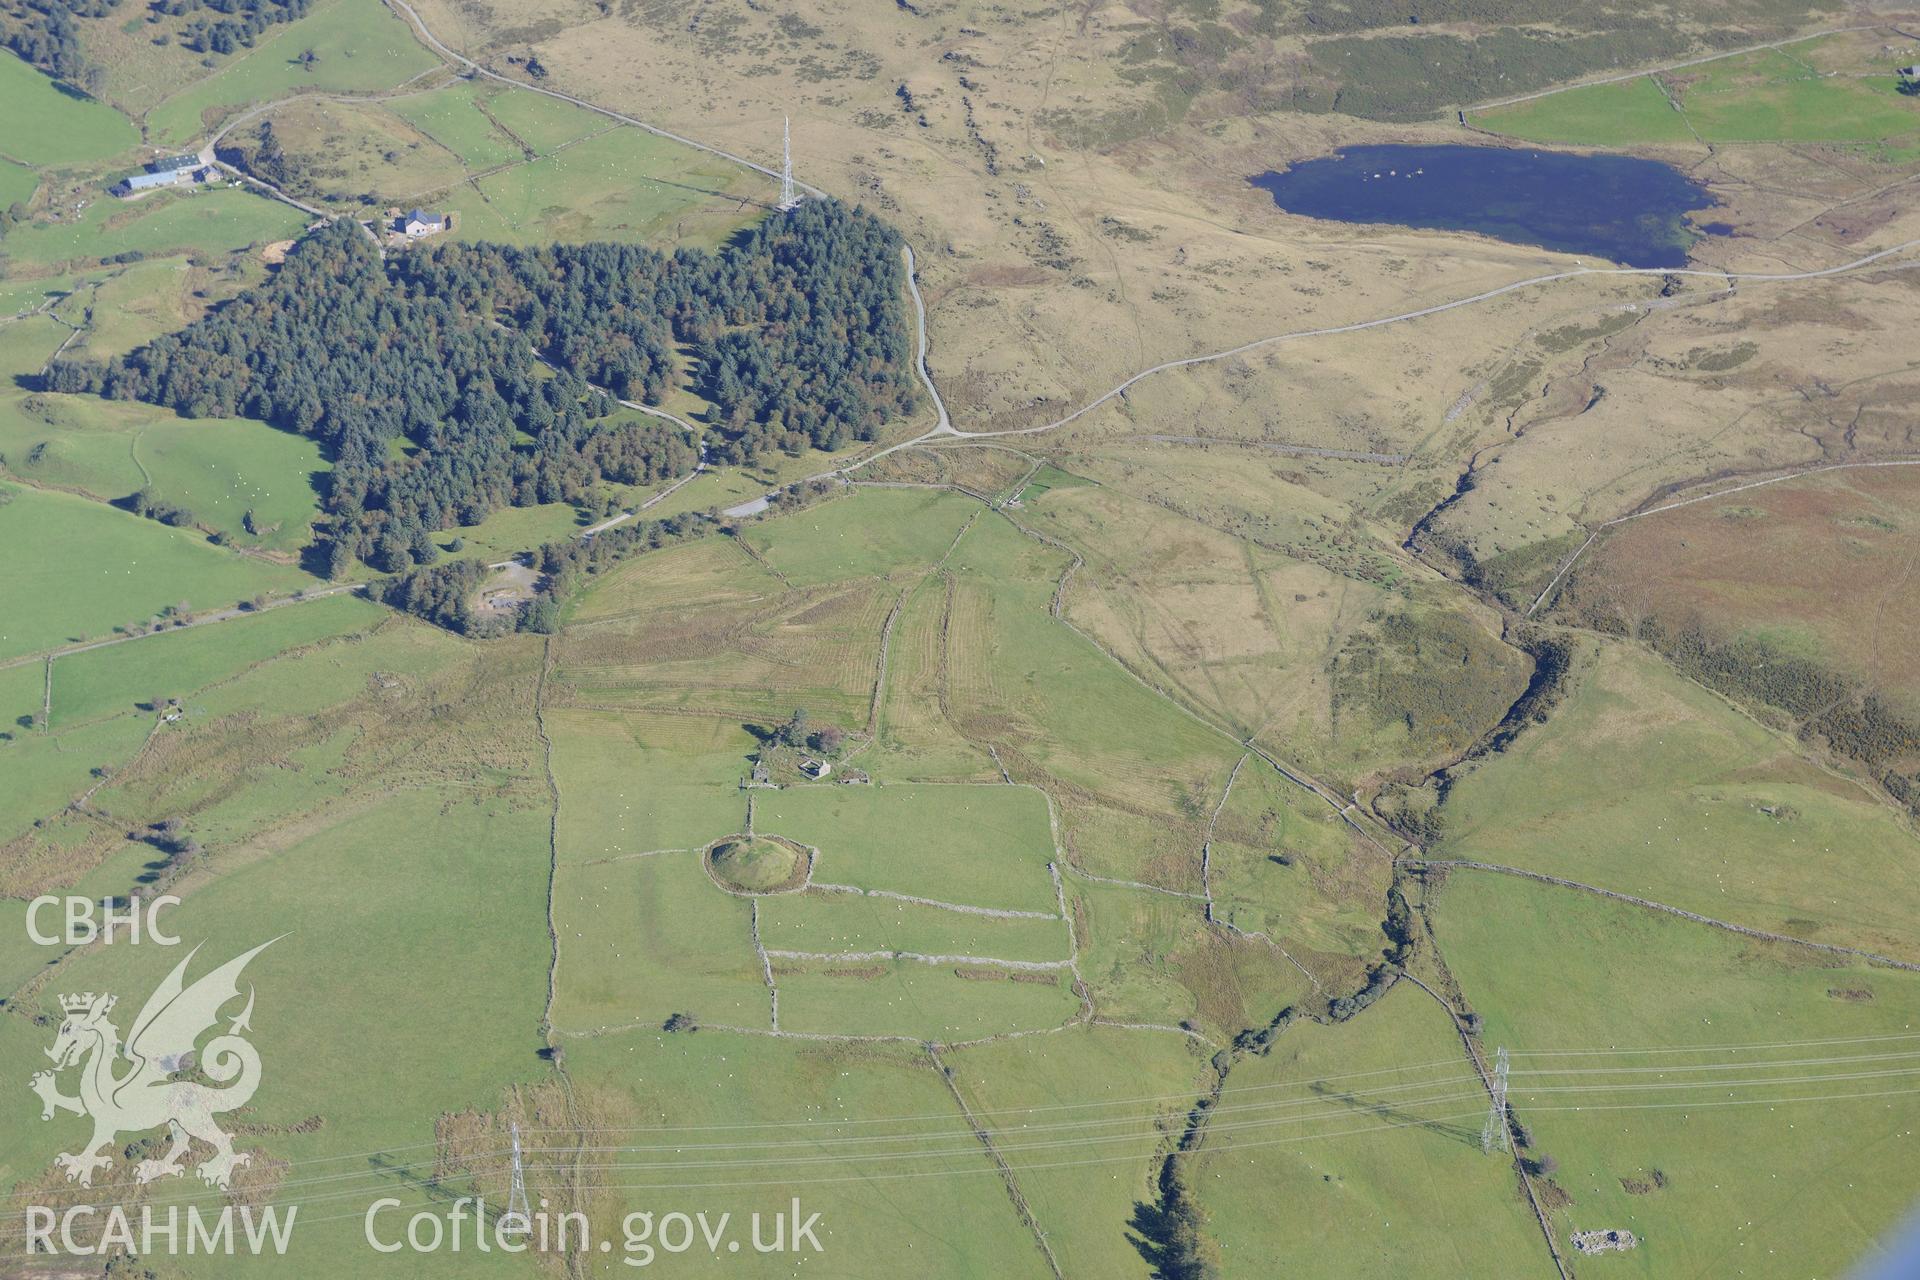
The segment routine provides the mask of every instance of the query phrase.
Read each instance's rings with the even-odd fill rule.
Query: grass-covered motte
[[[773,893],[797,888],[805,878],[808,868],[806,855],[791,843],[780,839],[742,835],[728,838],[712,846],[707,855],[709,867],[717,880],[733,890],[749,893]]]
[[[607,423],[614,396],[657,401],[674,375],[677,345],[693,349],[696,389],[711,403],[719,459],[747,461],[771,449],[835,448],[874,437],[882,424],[915,405],[898,234],[861,210],[822,199],[766,221],[719,254],[683,249],[669,256],[631,245],[597,244],[536,248],[449,244],[383,259],[360,229],[346,221],[323,228],[296,248],[276,276],[191,326],[106,364],[67,361],[49,370],[49,387],[165,404],[193,417],[246,416],[323,440],[333,453],[327,562],[338,573],[358,558],[396,573],[434,558],[431,531],[478,523],[497,507],[575,500],[599,479],[645,485],[692,467],[694,444],[668,423]]]

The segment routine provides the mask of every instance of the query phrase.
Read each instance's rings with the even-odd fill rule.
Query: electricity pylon
[[[783,160],[781,194],[777,207],[780,211],[789,211],[799,204],[800,200],[793,177],[793,173],[790,134],[790,120],[783,118]]]
[[[1490,1087],[1491,1103],[1481,1136],[1481,1145],[1484,1153],[1491,1153],[1496,1147],[1503,1152],[1510,1150],[1508,1125],[1506,1116],[1509,1067],[1509,1052],[1502,1046],[1497,1052],[1496,1062]]]
[[[512,1141],[512,1174],[507,1209],[499,1220],[498,1229],[525,1231],[531,1230],[530,1212],[524,1181],[520,1140],[516,1122],[511,1125]]]

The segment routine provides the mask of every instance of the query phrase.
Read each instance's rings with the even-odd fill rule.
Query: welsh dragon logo
[[[139,1161],[133,1174],[140,1184],[183,1173],[190,1138],[211,1145],[214,1154],[195,1169],[208,1185],[227,1190],[235,1169],[249,1162],[215,1121],[215,1115],[241,1107],[255,1094],[262,1069],[257,1051],[240,1033],[249,1030],[254,998],[249,986],[245,1007],[198,1054],[199,1073],[215,1082],[215,1087],[181,1077],[201,1035],[218,1023],[221,1008],[240,995],[238,979],[246,964],[275,939],[252,949],[186,986],[184,976],[198,946],[168,974],[139,1011],[123,1045],[118,1028],[109,1019],[117,997],[93,992],[60,997],[64,1018],[48,1055],[56,1066],[33,1074],[29,1086],[43,1100],[42,1120],[61,1110],[93,1118],[93,1138],[76,1153],[62,1153],[55,1158],[69,1181],[90,1187],[94,1173],[112,1162],[104,1152],[120,1134],[166,1126],[172,1143],[160,1158]],[[56,1074],[77,1065],[80,1070],[78,1097],[61,1093]],[[133,1064],[122,1074],[115,1073],[122,1060]]]

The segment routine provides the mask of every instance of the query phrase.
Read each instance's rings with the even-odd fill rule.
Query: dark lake
[[[1593,155],[1462,145],[1422,146],[1352,146],[1331,157],[1310,160],[1253,178],[1287,212],[1329,220],[1477,232],[1506,241],[1601,257],[1635,267],[1666,268],[1683,266],[1696,235],[1687,216],[1716,204],[1706,187],[1665,163],[1621,155]]]

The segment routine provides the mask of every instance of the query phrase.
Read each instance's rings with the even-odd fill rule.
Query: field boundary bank
[[[1920,973],[1920,963],[1904,961],[1860,948],[1799,938],[1726,921],[1653,900],[1537,871],[1465,859],[1414,859],[1405,859],[1401,865],[1416,868],[1463,868],[1519,877],[1587,893],[1674,916],[1758,940],[1802,947],[1904,971]]]

